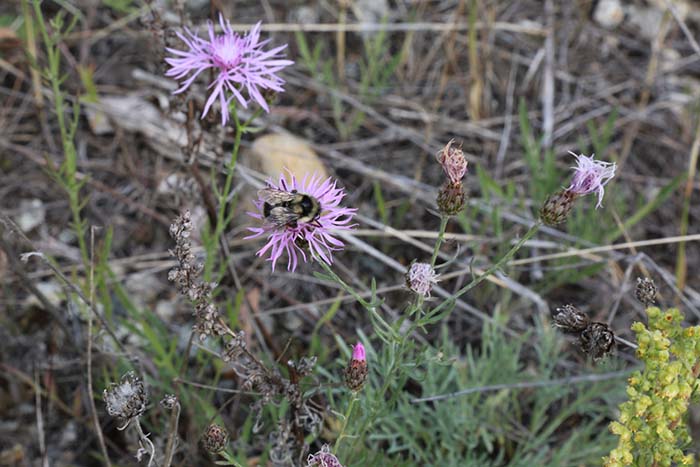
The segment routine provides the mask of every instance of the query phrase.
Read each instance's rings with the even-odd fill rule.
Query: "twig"
[[[504,384],[497,384],[470,388],[450,393],[414,399],[410,403],[432,402],[444,400],[475,393],[503,390],[504,389],[525,389],[538,388],[552,386],[567,386],[573,384],[590,383],[626,377],[636,369],[629,369],[620,371],[598,374],[593,374],[567,377],[550,380]]]
[[[43,415],[41,407],[41,392],[36,388],[40,388],[38,369],[34,369],[34,380],[36,412],[37,432],[40,453],[42,460],[42,467],[49,467],[48,459],[46,450],[44,426],[43,419]]]
[[[694,51],[700,56],[700,47],[694,37],[692,32],[688,28],[676,9],[672,2],[668,0],[664,0],[667,7],[679,25],[682,31],[690,43]]]

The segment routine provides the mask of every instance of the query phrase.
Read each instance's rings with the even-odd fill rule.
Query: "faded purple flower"
[[[344,189],[336,187],[336,182],[329,177],[325,181],[317,175],[305,176],[300,183],[292,173],[288,182],[284,174],[280,175],[278,185],[269,180],[268,188],[289,193],[305,194],[316,199],[320,206],[320,214],[310,222],[290,222],[283,226],[275,225],[265,218],[265,202],[261,199],[254,203],[259,212],[248,212],[252,217],[265,221],[262,226],[248,229],[254,233],[246,238],[256,238],[264,235],[268,235],[268,241],[256,254],[261,257],[269,253],[268,260],[272,262],[273,271],[279,258],[286,252],[288,257],[287,270],[296,271],[300,256],[304,263],[308,261],[306,250],[315,258],[322,260],[327,264],[332,264],[332,252],[342,250],[344,246],[342,241],[332,235],[334,231],[351,229],[356,225],[350,223],[357,210],[339,206],[345,195]]]
[[[310,454],[307,458],[307,467],[343,467],[342,465],[335,455],[332,454],[328,445],[323,445],[320,451],[319,451],[314,454]]]
[[[269,107],[260,90],[270,90],[282,92],[284,81],[276,73],[295,62],[285,59],[281,53],[288,45],[279,46],[267,51],[262,48],[269,43],[270,39],[260,41],[260,21],[247,34],[241,35],[233,31],[229,22],[220,13],[219,18],[222,34],[216,35],[213,22],[208,24],[209,40],[201,38],[185,27],[185,34],[176,33],[189,49],[184,51],[170,48],[165,49],[175,56],[164,59],[171,67],[165,74],[179,81],[190,75],[174,93],[184,92],[204,70],[214,68],[215,78],[209,86],[211,92],[206,102],[202,115],[203,118],[217,98],[220,102],[223,126],[229,119],[228,103],[234,98],[246,109],[252,99],[269,113]],[[245,89],[247,96],[242,95]]]
[[[465,158],[461,147],[453,147],[454,140],[452,138],[438,154],[437,157],[438,161],[452,184],[460,183],[467,170],[468,162]]]
[[[410,266],[406,275],[406,283],[409,289],[421,296],[425,297],[429,297],[433,286],[438,282],[439,275],[433,269],[430,264],[426,263],[413,262]]]
[[[594,160],[594,156],[577,155],[569,150],[569,153],[577,158],[577,166],[573,168],[575,172],[571,184],[567,190],[578,195],[584,195],[596,192],[598,196],[597,208],[601,206],[604,194],[604,186],[615,176],[616,164],[607,162]]]

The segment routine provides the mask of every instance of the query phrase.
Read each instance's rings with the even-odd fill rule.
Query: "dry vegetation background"
[[[253,143],[264,134],[294,135],[318,155],[320,162],[349,192],[344,204],[360,208],[354,239],[333,265],[336,273],[363,293],[375,277],[386,316],[398,316],[411,296],[402,288],[405,266],[430,255],[439,221],[432,211],[442,173],[433,156],[452,137],[462,144],[469,161],[469,207],[450,224],[442,262],[455,258],[438,298],[468,282],[471,268],[486,269],[528,228],[546,194],[567,183],[572,150],[618,162],[618,176],[610,183],[603,210],[594,211],[591,199],[577,207],[569,222],[558,229],[543,228],[498,277],[459,300],[452,315],[421,334],[422,342],[446,353],[446,364],[470,368],[453,387],[431,386],[414,379],[403,388],[410,396],[427,396],[474,385],[517,382],[492,369],[482,379],[463,359],[502,351],[485,345],[484,318],[506,335],[558,340],[559,350],[543,357],[533,342],[515,350],[519,380],[610,371],[634,364],[634,351],[623,346],[602,371],[548,326],[551,309],[574,302],[597,320],[609,322],[621,338],[634,339],[628,326],[642,315],[630,292],[638,274],[655,278],[665,305],[682,305],[691,323],[700,317],[697,160],[700,141],[700,5],[678,1],[504,0],[162,1],[44,1],[41,8],[48,19],[61,9],[78,20],[59,45],[65,100],[81,109],[75,139],[88,236],[95,225],[95,262],[101,262],[94,300],[125,348],[110,345],[104,328],[96,324],[91,362],[98,414],[113,463],[133,465],[133,442],[104,411],[101,389],[129,368],[137,368],[148,383],[153,410],[147,424],[155,440],[167,430],[156,405],[175,377],[163,369],[166,361],[180,362],[192,324],[191,309],[166,279],[173,262],[168,226],[184,208],[192,210],[198,230],[207,222],[210,172],[221,171],[233,144],[232,128],[222,128],[217,114],[198,120],[206,90],[200,83],[186,98],[171,95],[176,83],[164,77],[164,46],[179,44],[174,34],[183,21],[199,27],[218,10],[243,30],[261,19],[275,44],[290,43],[286,55],[297,63],[283,72],[287,89],[256,122],[259,133],[245,135],[234,188],[241,201],[225,237],[229,252],[213,269],[222,273],[216,302],[248,337],[250,347],[270,361],[319,355],[320,381],[336,381],[348,354],[339,341],[354,342],[358,334],[372,338],[372,327],[362,307],[337,288],[313,275],[314,265],[271,273],[269,264],[254,256],[261,243],[241,240],[252,221],[243,212],[254,181],[273,175],[263,159],[286,156],[257,150]],[[50,86],[32,65],[47,66],[45,50],[29,5],[12,0],[0,4],[0,215],[15,222],[27,238],[0,222],[0,465],[102,465],[90,408],[86,376],[89,309],[41,259],[19,260],[22,253],[41,250],[75,284],[87,283],[65,190],[51,176],[64,157]],[[510,394],[520,406],[520,423],[500,432],[498,415],[484,423],[493,438],[456,423],[448,429],[475,441],[447,458],[438,442],[406,432],[416,443],[398,441],[390,433],[420,419],[438,438],[449,412],[431,417],[432,405],[397,407],[395,421],[378,421],[365,446],[387,457],[349,460],[347,465],[430,465],[430,451],[446,465],[486,465],[461,459],[474,449],[495,465],[594,465],[601,452],[581,457],[556,456],[585,421],[587,442],[611,447],[607,426],[624,394],[623,379],[592,400],[599,412],[571,414],[542,435],[542,457],[519,457],[519,447],[533,440],[531,421],[542,416],[549,420],[588,387],[558,387],[561,399],[534,410],[538,388]],[[267,441],[247,436],[250,399],[238,398],[224,406],[230,395],[188,386],[188,390],[217,409],[236,442],[239,462],[265,463]],[[211,465],[197,441],[206,425],[193,407],[183,406],[175,465]],[[239,387],[235,375],[202,350],[188,360],[186,379],[223,388]],[[319,438],[309,440],[313,450],[333,441],[339,422],[330,415]],[[473,403],[498,406],[502,401],[476,398]],[[226,260],[238,271],[235,281]]]

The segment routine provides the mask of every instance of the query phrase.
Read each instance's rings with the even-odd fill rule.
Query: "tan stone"
[[[287,169],[299,179],[303,179],[305,175],[317,174],[327,178],[328,174],[322,161],[306,141],[294,136],[282,134],[267,134],[255,140],[247,156],[247,163],[254,169],[275,180]]]

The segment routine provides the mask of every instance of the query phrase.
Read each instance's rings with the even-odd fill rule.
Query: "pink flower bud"
[[[365,349],[362,343],[358,342],[353,348],[352,357],[353,360],[364,361],[366,361],[366,356]]]

